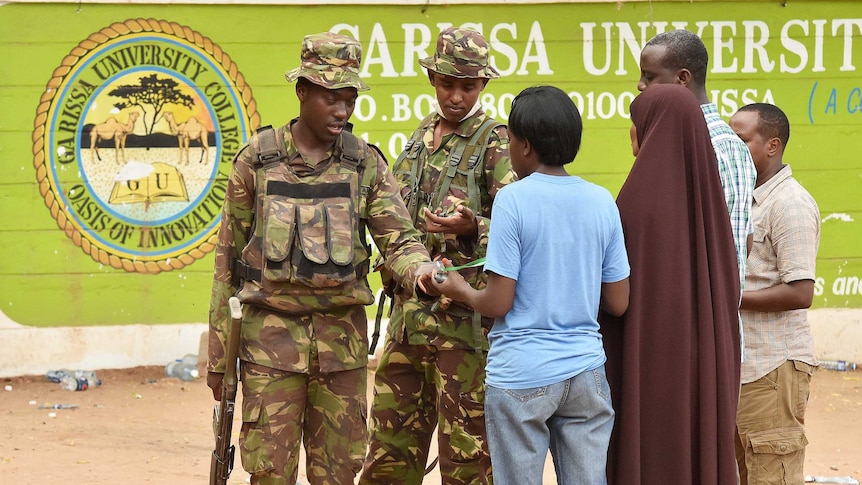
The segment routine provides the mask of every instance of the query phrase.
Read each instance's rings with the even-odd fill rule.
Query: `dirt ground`
[[[81,392],[66,391],[39,375],[0,379],[0,430],[0,482],[19,485],[64,483],[73,484],[198,484],[207,482],[213,441],[211,422],[214,401],[203,379],[187,382],[164,377],[162,367],[140,367],[131,369],[97,371],[104,385]],[[814,376],[806,423],[809,440],[805,471],[806,475],[862,477],[862,371],[850,372],[820,371]],[[248,475],[242,470],[237,457],[237,465],[229,484],[246,484]],[[39,406],[72,403],[76,409],[46,409]],[[440,484],[439,475],[434,471],[423,483]],[[544,484],[555,483],[552,470],[546,470]]]

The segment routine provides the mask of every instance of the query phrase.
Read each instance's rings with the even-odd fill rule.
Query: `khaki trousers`
[[[742,385],[737,415],[736,453],[741,485],[804,485],[803,469],[807,440],[804,429],[804,418],[810,391],[810,380],[815,367],[799,361],[787,361],[776,369],[756,381]]]

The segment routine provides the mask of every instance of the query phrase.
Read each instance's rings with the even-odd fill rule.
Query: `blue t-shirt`
[[[517,281],[513,306],[504,317],[497,318],[489,335],[490,347],[486,369],[488,385],[505,389],[525,389],[557,383],[604,364],[606,359],[597,320],[602,284],[620,281],[629,276],[629,267],[618,209],[611,194],[605,189],[575,176],[554,176],[535,173],[500,190],[494,200],[485,270]]]

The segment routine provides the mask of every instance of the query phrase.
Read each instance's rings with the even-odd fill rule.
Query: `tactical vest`
[[[483,180],[485,155],[493,131],[498,127],[504,125],[489,117],[480,126],[470,138],[465,141],[462,137],[453,137],[454,144],[451,148],[445,169],[445,173],[441,173],[431,193],[425,194],[422,190],[422,176],[429,155],[423,139],[426,132],[427,118],[413,133],[395,163],[393,172],[397,181],[402,187],[402,195],[415,227],[420,228],[425,245],[432,257],[445,249],[444,233],[428,233],[424,228],[424,217],[420,216],[423,207],[428,207],[431,211],[442,210],[446,212],[455,208],[442,206],[451,188],[458,188],[467,194],[465,203],[477,216],[481,214],[483,202],[479,183]],[[469,311],[472,321],[473,344],[478,352],[484,347],[481,323],[482,316],[476,311]],[[378,336],[383,310],[384,294],[381,294],[375,324],[374,337]],[[455,314],[464,311],[453,305],[446,311]],[[381,271],[381,278],[386,288],[388,276],[385,271]],[[373,353],[376,338],[373,338],[370,353]]]
[[[496,128],[503,125],[492,118],[487,118],[466,142],[460,137],[454,137],[455,145],[451,148],[445,171],[437,181],[433,192],[426,194],[422,193],[422,174],[428,154],[423,138],[427,130],[423,126],[414,131],[395,163],[393,172],[399,183],[406,178],[408,182],[401,192],[415,227],[423,227],[423,219],[420,215],[422,207],[428,207],[432,212],[440,209],[451,187],[456,186],[464,189],[467,194],[466,204],[477,216],[481,214],[482,204],[482,194],[479,189],[479,181],[483,180],[484,160],[491,134]],[[442,250],[442,233],[429,233],[423,230],[426,246],[430,253]]]
[[[342,132],[335,153],[341,156],[317,168],[313,173],[297,176],[285,162],[284,126],[277,129],[268,126],[260,129],[249,143],[256,174],[256,193],[252,235],[241,256],[234,264],[234,276],[246,281],[242,291],[253,300],[256,292],[261,303],[291,313],[318,311],[333,307],[369,303],[373,300],[366,279],[371,251],[365,236],[365,221],[368,210],[367,198],[377,173],[377,160],[369,146],[347,131]]]

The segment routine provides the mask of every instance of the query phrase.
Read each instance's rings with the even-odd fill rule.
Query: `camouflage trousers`
[[[461,349],[439,350],[432,346],[402,344],[389,339],[376,371],[368,451],[360,481],[360,485],[420,484],[423,478],[433,432],[437,427],[440,472],[443,485],[492,483],[490,458],[486,437],[484,411],[484,369],[487,353]]]
[[[287,372],[243,361],[241,366],[242,396],[242,425],[239,441],[243,468],[251,474],[251,483],[262,485],[296,485],[301,441],[304,443],[307,457],[306,469],[310,485],[339,485],[352,484],[361,467],[366,445],[367,369],[363,368],[322,374],[314,357],[308,374]]]

